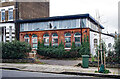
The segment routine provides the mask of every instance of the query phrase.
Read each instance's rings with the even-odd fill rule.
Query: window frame
[[[28,42],[26,43],[30,43],[30,39],[29,35],[27,34],[24,36],[24,41],[27,42],[25,41],[27,38]],[[27,35],[29,36],[27,37],[26,38]]]
[[[47,42],[46,43],[44,39],[48,39],[49,40],[50,35],[47,33],[46,32],[43,36],[44,43],[44,46],[49,46],[49,41]],[[44,36],[46,34],[48,34],[48,36]]]
[[[5,20],[5,9],[2,9],[1,12],[1,22],[4,22]],[[3,17],[2,12],[4,12],[4,19],[3,21]]]
[[[35,47],[33,47],[33,45],[37,45],[38,40],[37,38],[39,37],[35,34],[33,34],[32,36],[32,49],[37,49],[37,46]],[[33,42],[35,39],[36,41],[37,42]],[[33,37],[33,35],[35,35],[35,37]]]
[[[94,41],[94,48],[97,48],[98,43],[98,39],[95,38],[93,41]],[[96,40],[96,41],[95,42],[95,40]]]
[[[65,44],[65,48],[71,48],[71,37],[71,33],[67,32],[68,33],[66,33],[64,34]],[[66,38],[70,38],[70,42],[66,43]],[[67,44],[70,44],[70,47],[66,47]],[[66,34],[69,33],[70,35],[70,36],[66,36]]]
[[[9,8],[8,11],[8,21],[13,21],[14,17],[13,18],[13,8]],[[9,12],[12,12],[12,16],[11,14],[12,18],[13,19],[10,19]]]
[[[52,34],[52,46],[58,46],[58,41],[57,41],[57,43],[55,43],[53,42],[53,39],[57,39],[58,40],[58,34],[57,33],[54,33]],[[53,36],[53,34],[57,34],[57,36]],[[55,44],[55,45],[54,45]]]
[[[78,46],[76,44],[80,44],[81,46],[81,35],[79,32],[78,32],[74,33],[74,39],[74,41],[76,46]],[[78,40],[76,43],[75,38],[80,38],[80,39],[79,43]],[[80,35],[75,35],[77,33],[79,33]]]

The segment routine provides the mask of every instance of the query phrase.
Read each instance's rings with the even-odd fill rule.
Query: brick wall
[[[19,19],[29,19],[38,18],[45,17],[49,17],[49,2],[20,2],[19,5]]]
[[[21,20],[26,19],[41,18],[42,17],[49,17],[49,2],[19,2],[18,5],[18,15],[19,19],[23,19]],[[0,7],[14,6],[15,8],[16,3],[14,2],[5,2],[1,4],[2,6]],[[5,16],[6,21],[8,21],[8,11],[4,12],[6,13]],[[15,15],[15,10],[14,8],[13,15],[15,21],[15,17],[16,13]]]
[[[49,42],[52,41],[52,35],[53,33],[57,33],[58,35],[58,45],[61,41],[61,39],[63,43],[65,41],[64,34],[68,32],[71,33],[71,45],[74,40],[74,34],[77,32],[81,33],[81,29],[66,29],[64,30],[56,30],[42,31],[37,31],[25,32],[21,32],[20,35],[20,41],[24,41],[24,37],[27,33],[29,35],[30,39],[30,45],[31,43],[32,38],[31,40],[31,38],[33,34],[36,34],[38,37],[38,39],[41,43],[43,39],[43,35],[46,33],[50,34],[49,35]],[[86,38],[86,36],[90,37],[89,31],[91,31],[87,28],[83,28],[85,29],[82,29],[82,37],[83,39],[85,35]],[[84,31],[88,30],[87,31],[87,32]],[[90,41],[90,38],[89,39]]]

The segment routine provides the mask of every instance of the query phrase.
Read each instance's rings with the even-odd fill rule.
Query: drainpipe
[[[80,23],[81,35],[81,45],[82,43],[82,25],[81,20],[80,18]]]
[[[17,40],[19,40],[19,30],[20,32],[19,28],[20,29],[18,22],[17,24],[17,20],[19,19],[19,2],[16,0],[15,5],[15,35]]]

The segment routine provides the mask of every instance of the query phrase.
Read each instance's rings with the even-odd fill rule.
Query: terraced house
[[[91,54],[95,54],[95,50],[97,46],[98,44],[99,46],[99,31],[100,31],[102,35],[101,35],[103,40],[105,41],[106,45],[113,45],[114,41],[114,37],[113,36],[108,34],[102,33],[102,29],[104,29],[104,27],[88,14],[81,14],[77,15],[73,15],[63,16],[59,16],[44,18],[35,19],[27,20],[20,20],[16,21],[20,24],[20,31],[19,38],[20,36],[20,41],[25,41],[31,44],[33,50],[34,52],[37,48],[37,44],[39,40],[41,43],[43,39],[44,41],[44,45],[47,46],[50,44],[51,41],[53,47],[54,46],[58,46],[61,42],[61,40],[64,44],[65,49],[69,50],[71,48],[72,42],[76,42],[75,43],[76,46],[80,46],[83,40],[83,38],[88,36],[90,44],[90,46]],[[110,47],[112,46],[108,46],[106,47]]]
[[[10,42],[16,38],[17,39],[19,39],[19,27],[17,23],[16,24],[16,20],[20,20],[31,19],[45,17],[49,17],[49,0],[46,0],[46,2],[14,2],[14,0],[0,0],[0,31],[3,31],[0,34],[0,41],[5,41],[3,42],[9,41],[10,41]]]

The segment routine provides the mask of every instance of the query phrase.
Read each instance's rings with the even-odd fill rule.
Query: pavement
[[[50,59],[39,59],[41,63],[42,62],[50,65],[55,65],[68,66],[74,66],[80,63],[82,63],[82,60],[62,60]]]
[[[118,76],[118,71],[120,71],[120,69],[112,68],[108,68],[106,69],[110,70],[111,73],[106,74],[100,73],[95,73],[96,70],[97,72],[97,67],[93,67],[85,68],[73,66],[67,66],[55,65],[41,64],[15,64],[11,63],[13,64],[9,63],[0,63],[0,68],[6,69],[10,69],[14,70],[17,69],[15,70],[26,71],[39,72],[43,72],[56,73],[61,74],[59,73],[63,74],[67,74],[80,75],[80,74],[83,75],[88,75],[89,77],[89,75],[93,76],[112,77],[112,78],[115,77],[116,78],[120,76],[119,74]]]

